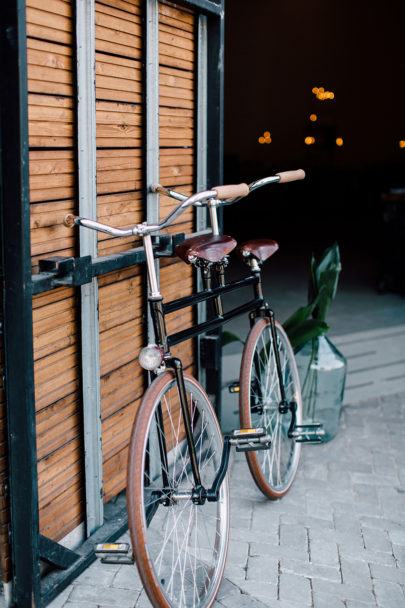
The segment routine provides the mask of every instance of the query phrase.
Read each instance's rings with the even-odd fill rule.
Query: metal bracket
[[[144,247],[138,247],[115,254],[94,258],[89,255],[78,257],[71,257],[55,256],[39,260],[39,273],[32,275],[33,294],[41,293],[62,286],[68,286],[75,287],[90,283],[94,277],[131,266],[145,261]],[[175,253],[175,247],[186,238],[184,233],[179,233],[174,235],[162,234],[152,237],[155,257],[173,257]]]
[[[185,240],[185,233],[180,233],[172,235],[163,233],[152,237],[152,241],[155,257],[175,257],[175,249],[181,242]]]
[[[39,554],[41,559],[59,569],[67,570],[71,566],[79,559],[79,555],[54,541],[40,534],[39,537]]]
[[[49,273],[54,275],[54,284],[57,286],[80,286],[90,282],[93,278],[92,267],[92,259],[90,255],[80,257],[75,257],[68,258],[60,256],[56,256],[39,260],[39,269],[40,273]]]

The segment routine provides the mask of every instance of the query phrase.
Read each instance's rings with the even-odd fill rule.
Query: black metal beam
[[[123,269],[133,265],[145,262],[146,257],[143,247],[139,247],[93,259],[89,256],[77,257],[70,257],[54,256],[39,260],[39,273],[32,276],[32,291],[33,295],[41,293],[63,286],[79,286],[91,282],[93,278],[111,272]],[[183,241],[185,237],[184,233],[179,233],[174,235],[164,234],[152,238],[155,257],[172,257],[176,246],[179,242]]]
[[[165,303],[163,303],[163,310],[166,315],[176,311],[211,299],[217,296],[221,296],[226,293],[253,285],[257,285],[259,281],[258,277],[254,275],[250,275],[244,278],[225,285],[216,287],[212,289],[206,290]]]
[[[214,329],[222,327],[223,324],[241,314],[252,311],[258,308],[263,302],[263,298],[256,298],[227,312],[221,316],[217,316],[213,318],[189,328],[168,336],[168,345],[172,346],[182,342],[203,333],[208,332]]]
[[[207,186],[210,187],[223,183],[223,140],[224,118],[224,14],[222,10],[219,15],[211,15],[207,17],[208,39],[207,109],[208,115],[207,119],[208,124],[207,145],[209,151],[207,161],[208,182]]]
[[[208,151],[207,162],[207,186],[212,187],[223,183],[223,152],[224,148],[223,141],[224,117],[224,2],[221,2],[221,12],[214,14],[207,14],[208,51],[207,98],[207,147]],[[206,374],[206,389],[212,398],[218,418],[221,419],[221,400],[222,370],[220,353],[221,345],[221,336],[222,330],[220,326],[214,330],[218,352],[217,359],[219,363],[216,369],[211,369],[209,374]],[[219,223],[222,228],[222,209],[218,215]]]
[[[18,608],[30,608],[40,605],[40,582],[38,542],[38,499],[36,455],[32,320],[29,200],[28,145],[28,116],[25,6],[25,0],[8,0],[2,7],[0,38],[1,42],[1,159],[2,191],[1,196],[3,276],[5,365],[9,460],[11,536],[14,591],[14,601]]]
[[[222,0],[214,1],[216,0],[181,0],[182,4],[183,4],[192,8],[196,8],[201,10],[199,11],[205,14],[221,15],[224,9],[222,4],[224,4]]]

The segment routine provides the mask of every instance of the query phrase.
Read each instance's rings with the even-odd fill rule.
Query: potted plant
[[[300,375],[303,404],[303,423],[321,422],[325,433],[322,441],[328,441],[334,437],[338,431],[342,407],[347,365],[345,358],[325,335],[329,328],[326,319],[331,303],[335,296],[341,267],[339,247],[337,243],[325,251],[318,264],[312,255],[307,305],[300,308],[283,323],[295,352],[297,364]]]

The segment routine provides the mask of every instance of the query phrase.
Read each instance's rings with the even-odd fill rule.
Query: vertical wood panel
[[[191,194],[195,188],[195,114],[196,110],[195,87],[196,50],[195,35],[196,26],[194,14],[189,10],[180,8],[168,2],[159,2],[159,131],[160,153],[160,182],[185,194]],[[194,283],[192,267],[179,260],[161,260],[161,291],[167,301],[191,293]],[[191,308],[180,315],[176,313],[169,315],[167,326],[170,334],[193,324],[194,316]],[[194,230],[194,210],[190,209],[181,215],[170,231],[190,233]],[[191,340],[173,348],[173,353],[182,358],[184,366],[192,371],[193,363],[193,344]],[[160,196],[160,216],[165,217],[175,203],[169,197]],[[181,285],[179,288],[179,276],[181,276]]]
[[[76,212],[75,193],[75,125],[73,23],[72,1],[50,0],[46,3],[36,0],[27,0],[27,49],[29,105],[30,185],[32,266],[36,271],[38,259],[55,255],[74,256],[77,250],[76,244],[77,234],[64,228],[61,222],[66,212]],[[63,288],[33,297],[34,362],[37,435],[39,515],[41,533],[55,540],[61,539],[85,519],[80,376],[80,338],[78,304],[74,289]]]
[[[96,3],[96,99],[98,220],[117,227],[130,226],[145,219],[142,173],[143,164],[142,141],[143,136],[142,71],[142,54],[141,3],[118,0],[105,0]],[[108,501],[125,488],[127,448],[134,415],[144,389],[143,374],[136,359],[143,339],[142,306],[144,291],[141,268],[136,266],[123,271],[111,273],[99,279],[100,366],[101,384],[101,402],[104,500]],[[108,255],[139,245],[139,239],[133,238],[118,239],[99,234],[98,255]]]

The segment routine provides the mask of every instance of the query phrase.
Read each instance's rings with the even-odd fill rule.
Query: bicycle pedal
[[[102,558],[100,560],[102,564],[124,564],[131,565],[135,563],[132,555],[128,556],[122,555],[116,555],[114,556],[106,556]]]
[[[259,438],[265,436],[265,429],[261,427],[257,428],[237,429],[232,432],[231,439],[242,439],[246,440]]]
[[[240,389],[239,382],[235,381],[236,382],[233,382],[228,385],[228,389],[230,393],[239,393]]]
[[[271,445],[271,438],[266,433],[264,428],[258,428],[254,429],[241,429],[233,431],[230,441],[231,445],[235,446],[237,452],[242,452],[264,450],[269,449]]]
[[[129,543],[97,543],[94,549],[96,557],[101,558],[101,563],[106,564],[133,564],[134,561]]]
[[[325,432],[323,428],[321,423],[314,423],[308,424],[296,425],[294,429],[290,435],[298,443],[302,443],[317,444],[322,443]]]

